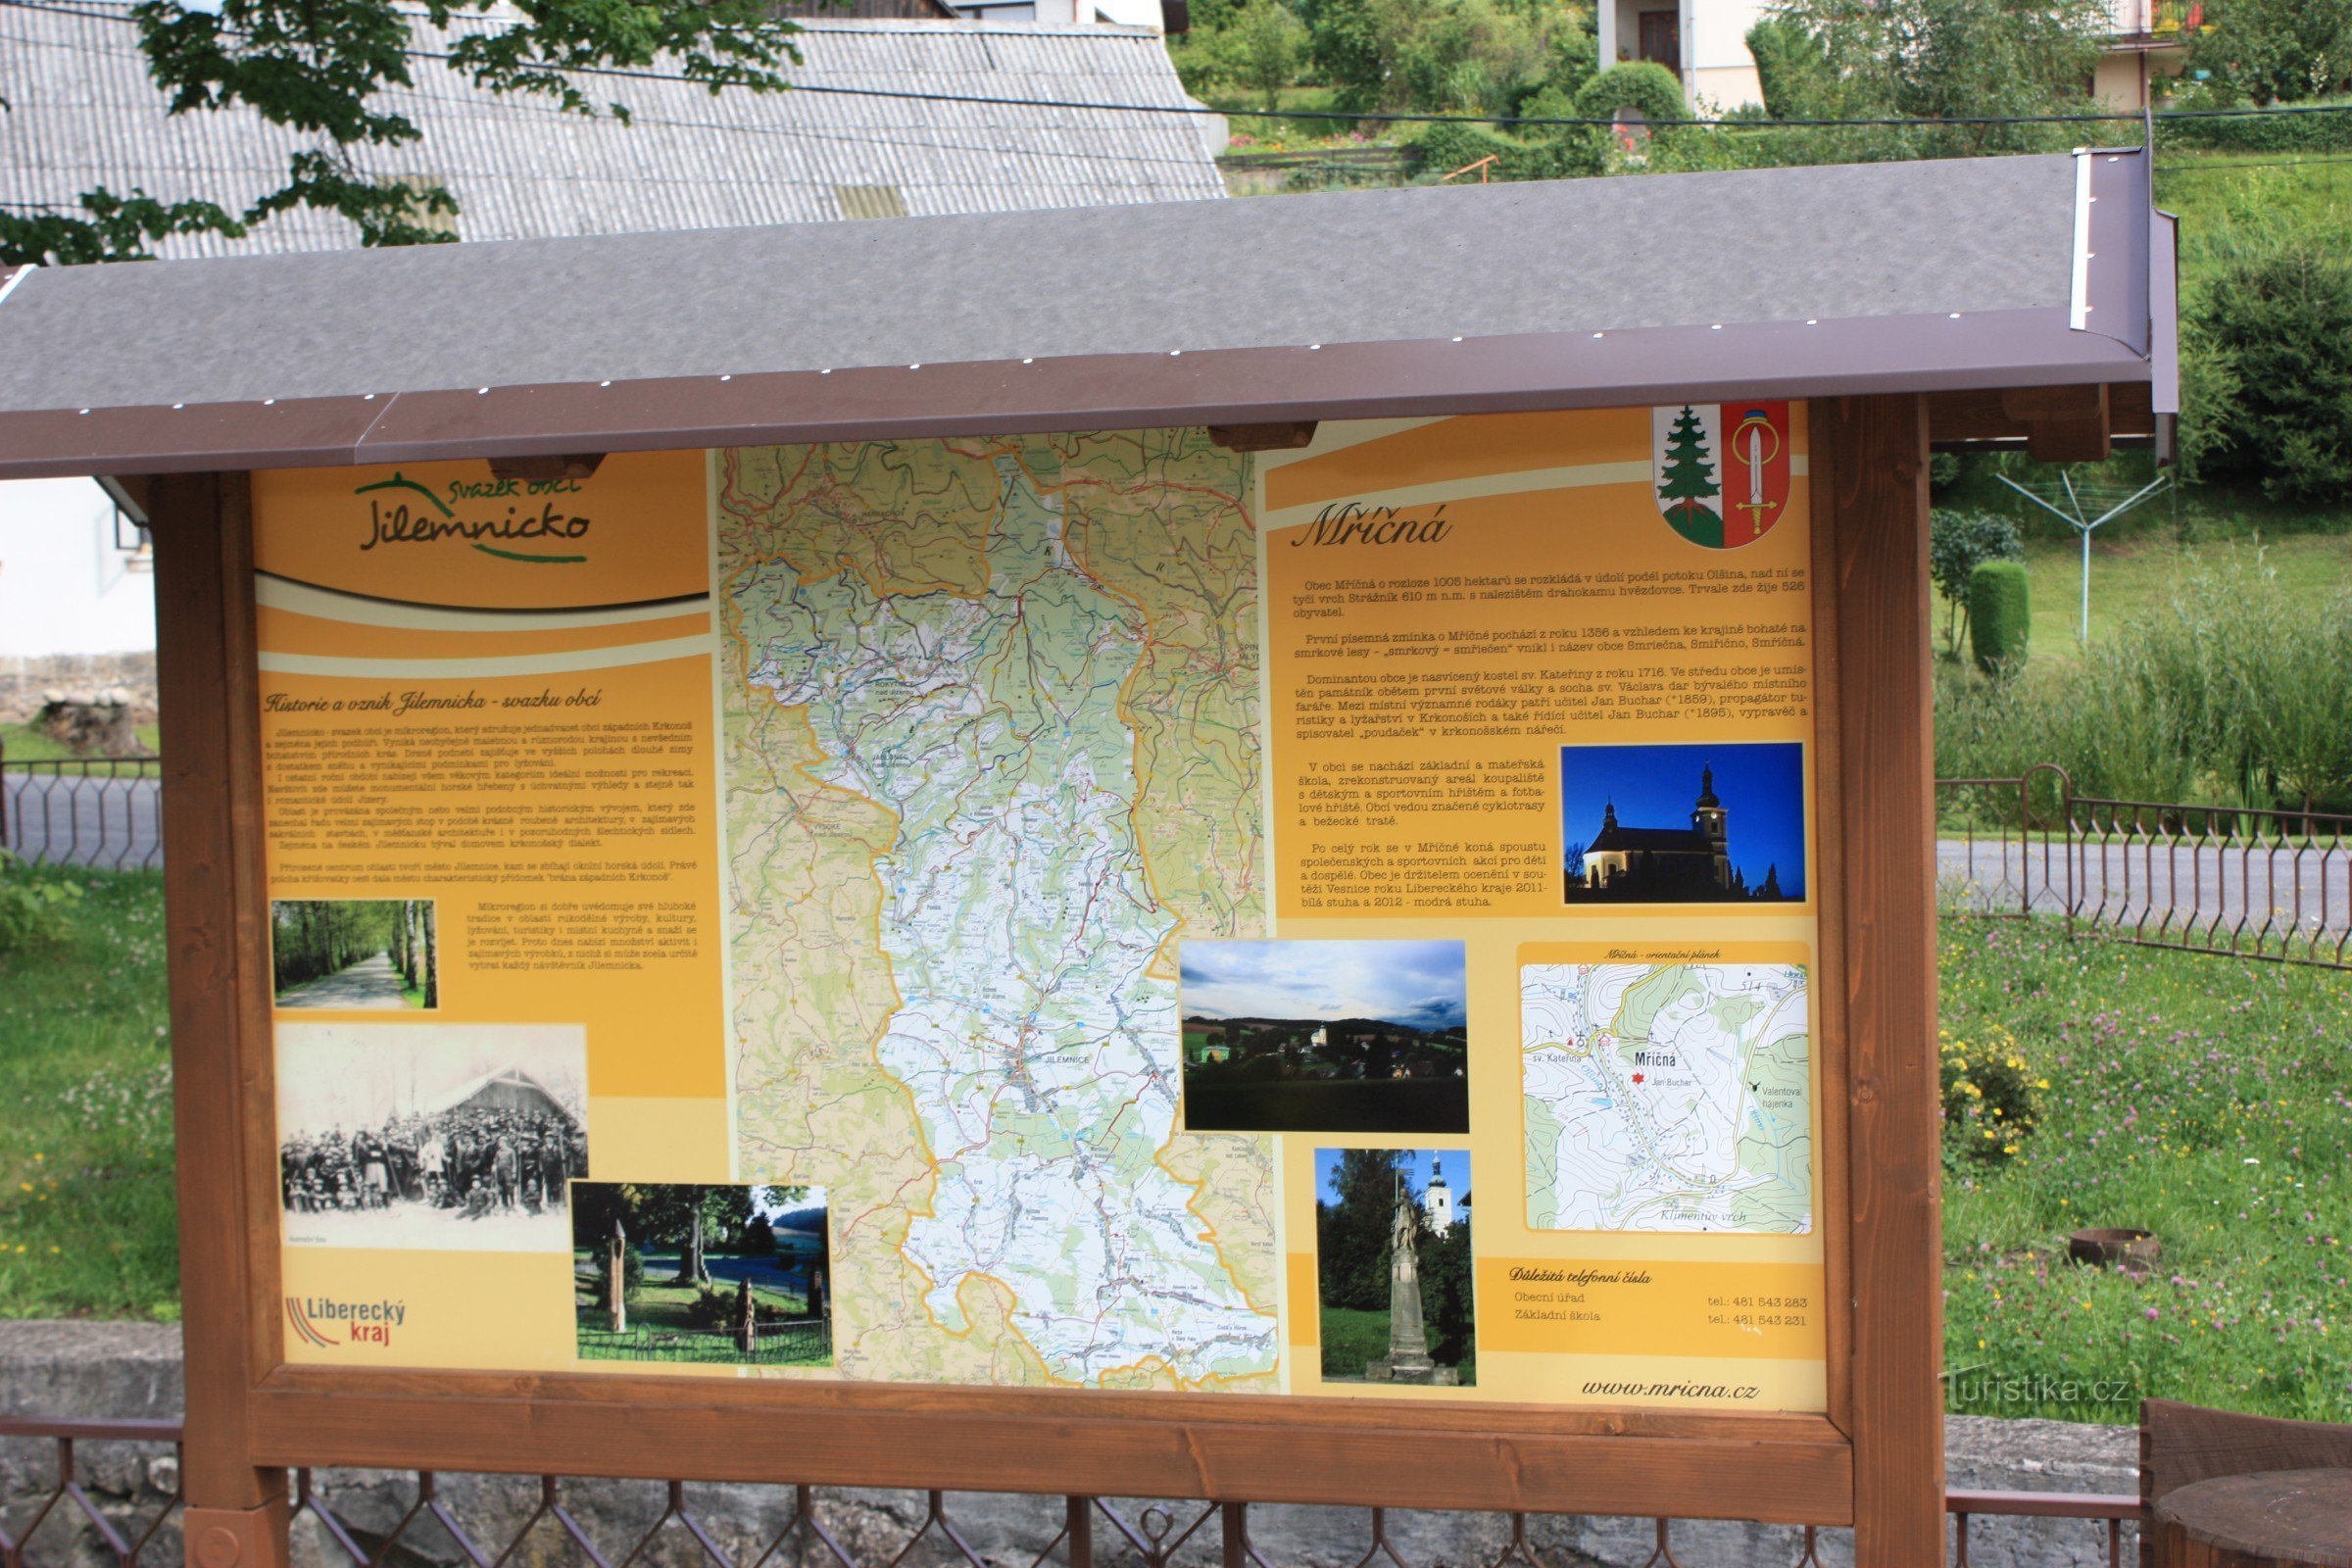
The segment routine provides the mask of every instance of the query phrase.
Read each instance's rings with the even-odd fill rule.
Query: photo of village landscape
[[[832,1365],[830,1247],[826,1194],[823,1188],[772,1185],[578,1183],[573,1190],[572,1213],[577,1356],[584,1360],[821,1367]]]
[[[1466,1150],[1327,1149],[1317,1150],[1316,1273],[1321,1375],[1325,1381],[1467,1386],[1476,1382],[1470,1154]]]
[[[1467,1016],[1464,946],[1459,940],[1214,940],[1186,941],[1180,955],[1185,1126],[1195,1131],[1463,1133],[1468,1131]]]
[[[1564,902],[1570,904],[1791,904],[1806,898],[1806,841],[1802,746],[1789,742],[1693,745],[1565,746],[1560,752]]]

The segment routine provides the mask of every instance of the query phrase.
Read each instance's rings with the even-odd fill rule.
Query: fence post
[[[161,718],[166,730],[160,808],[172,850],[165,870],[184,1338],[186,1346],[183,1538],[188,1568],[287,1568],[289,1509],[285,1471],[257,1463],[249,1403],[252,1388],[282,1360],[275,1235],[278,1219],[274,1152],[250,1145],[273,1126],[256,656],[247,479],[242,475],[187,474],[157,478],[150,499],[155,553]]]

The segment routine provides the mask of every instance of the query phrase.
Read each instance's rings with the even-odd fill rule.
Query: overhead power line
[[[1277,119],[1343,123],[1464,124],[1575,128],[1617,128],[1620,121],[1594,117],[1542,117],[1293,109],[1266,110],[1221,109],[1195,103],[1146,104],[1050,98],[1030,98],[787,81],[791,92],[898,101],[1032,109],[1236,119]],[[2150,117],[2134,110],[2035,115],[1757,119],[1742,117],[1719,117],[1656,122],[1656,127],[1707,127],[1740,130],[1886,127],[1923,129],[2033,124],[2112,123],[2313,115],[2352,115],[2352,103],[2161,112]],[[547,77],[588,76],[710,85],[682,73],[616,67],[548,68]],[[0,8],[52,13],[135,26],[127,12],[39,0],[0,0]],[[412,49],[403,52],[408,59],[456,65],[453,52]]]

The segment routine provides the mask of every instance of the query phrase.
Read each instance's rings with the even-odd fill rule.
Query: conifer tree
[[[1686,405],[1677,416],[1669,434],[1657,491],[1661,500],[1674,503],[1664,509],[1679,531],[1690,535],[1693,527],[1706,522],[1721,530],[1720,515],[1702,503],[1720,494],[1702,425],[1693,407]]]

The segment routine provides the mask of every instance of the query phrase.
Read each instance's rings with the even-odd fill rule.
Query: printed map
[[[1255,539],[1246,509],[1249,464],[1193,430],[732,450],[718,455],[716,553],[723,622],[731,993],[741,1179],[823,1185],[832,1195],[837,1370],[849,1378],[1095,1387],[1272,1390],[1278,1365],[1273,1172],[1266,1140],[1175,1134],[1180,1042],[1174,951],[1179,937],[1259,935],[1264,908]]]
[[[1657,1232],[1735,1231],[1801,1234],[1811,1229],[1807,975],[1803,966],[1776,964],[1529,964],[1520,969],[1529,1226],[1540,1229]]]

